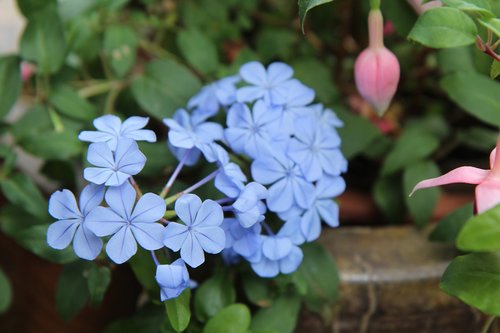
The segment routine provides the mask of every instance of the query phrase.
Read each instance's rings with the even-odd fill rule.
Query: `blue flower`
[[[251,172],[255,181],[265,185],[272,184],[268,191],[267,203],[270,210],[274,212],[283,212],[289,209],[295,204],[303,208],[308,208],[312,202],[311,194],[314,192],[314,186],[303,177],[299,167],[290,160],[281,154],[277,153],[272,157],[268,157],[260,158],[254,161],[251,166]]]
[[[244,182],[248,181],[245,175],[237,164],[231,162],[220,166],[219,171],[215,179],[214,184],[217,189],[226,195],[231,198],[236,198],[244,187]]]
[[[294,215],[296,216],[289,217],[286,221],[281,227],[277,235],[281,237],[285,237],[290,239],[294,245],[299,245],[303,244],[306,240],[301,228],[301,224],[302,220],[300,215]]]
[[[298,267],[302,261],[303,257],[303,253],[301,249],[292,242],[289,238],[277,236],[263,236],[263,239],[260,260],[251,262],[252,269],[261,277],[276,277],[279,273],[288,274],[294,272]]]
[[[190,286],[189,274],[185,265],[184,261],[182,259],[178,259],[171,264],[163,265],[158,265],[156,271],[155,279],[160,287],[160,291],[161,301],[163,301],[174,298],[178,297],[184,290]]]
[[[88,167],[84,169],[84,178],[90,182],[101,185],[104,184],[107,186],[119,186],[129,179],[129,177],[137,174],[142,170],[146,162],[146,158],[140,151],[136,142],[130,139],[122,139],[118,141],[117,147],[114,153],[106,143],[94,143],[89,146],[87,156],[87,160],[97,167]]]
[[[200,117],[200,119],[206,119],[216,114],[219,110],[221,106],[226,106],[234,103],[236,96],[236,88],[235,84],[240,80],[238,76],[229,76],[231,77],[224,78],[202,88],[201,91],[191,98],[188,102],[188,107],[195,110],[192,116]]]
[[[334,112],[330,109],[325,109],[323,105],[321,104],[315,104],[310,106],[310,109],[312,109],[314,113],[319,124],[324,125],[330,126],[331,127],[327,130],[330,130],[343,126],[343,123]]]
[[[242,227],[240,223],[235,218],[226,218],[220,227],[225,231],[226,239],[225,249],[232,249],[235,253],[248,259],[250,258],[259,252],[262,244],[261,229],[261,224],[259,223],[247,228]]]
[[[236,103],[230,109],[227,116],[227,124],[228,128],[224,131],[225,137],[231,148],[237,153],[244,153],[253,158],[256,158],[272,151],[272,141],[273,135],[280,132],[279,121],[281,117],[281,110],[274,110],[266,105],[261,99],[254,104],[252,113],[246,104]]]
[[[198,119],[194,117],[191,117],[187,111],[183,109],[177,110],[172,119],[168,118],[163,120],[164,124],[169,127],[168,139],[171,145],[175,147],[184,149],[199,148],[200,145],[210,143],[216,140],[222,139],[223,135],[223,130],[221,125],[213,122],[205,122],[204,119]]]
[[[52,248],[59,249],[64,249],[73,241],[73,248],[77,256],[83,259],[92,260],[98,256],[102,248],[102,241],[88,228],[87,215],[102,202],[104,195],[104,186],[99,186],[92,184],[86,186],[80,194],[79,203],[80,209],[78,206],[75,197],[71,191],[65,189],[54,193],[50,198],[49,203],[49,211],[50,215],[59,220],[49,226],[47,233],[47,242]]]
[[[244,228],[248,228],[259,222],[264,221],[265,206],[261,200],[267,198],[267,189],[262,185],[256,182],[248,183],[241,192],[232,206],[236,217],[239,222]]]
[[[223,212],[221,206],[213,200],[207,200],[202,203],[201,199],[195,195],[191,194],[186,194],[177,199],[175,206],[175,211],[180,220],[186,224],[183,224],[170,222],[165,229],[163,242],[167,247],[176,252],[180,250],[181,258],[190,266],[194,268],[202,264],[205,260],[204,252],[215,254],[220,252],[224,249],[225,241],[225,235],[223,229],[219,228],[223,220]]]
[[[292,160],[298,164],[306,179],[311,182],[320,179],[324,173],[331,175],[338,175],[343,171],[343,167],[346,162],[339,148],[341,141],[336,131],[330,130],[322,130],[321,126],[313,116],[299,117],[295,121],[295,126],[297,129],[295,132],[295,137],[290,140],[288,148],[288,155]]]
[[[251,86],[245,86],[238,89],[236,94],[238,102],[252,102],[258,99],[263,98],[268,105],[282,105],[286,102],[287,90],[287,83],[293,74],[293,69],[289,66],[280,62],[276,62],[269,65],[267,69],[259,62],[253,61],[243,65],[240,70],[240,76]]]
[[[339,224],[338,218],[339,210],[337,203],[332,199],[342,193],[345,189],[346,185],[344,179],[341,177],[332,177],[326,176],[317,182],[314,194],[314,201],[312,205],[301,217],[300,227],[303,234],[307,241],[313,241],[317,239],[321,232],[321,219],[330,226],[336,228]]]
[[[112,115],[104,115],[94,120],[93,124],[99,131],[84,131],[80,133],[78,138],[82,141],[91,142],[106,142],[112,150],[116,150],[117,142],[121,139],[126,138],[138,141],[156,142],[156,134],[152,131],[143,129],[150,119],[146,117],[139,117],[135,116],[127,119],[122,123],[119,117]]]
[[[112,187],[107,190],[105,197],[106,202],[109,207],[98,207],[91,211],[87,218],[88,228],[95,234],[100,237],[113,235],[108,242],[106,247],[106,251],[108,255],[115,263],[120,264],[125,262],[131,258],[137,251],[137,242],[144,248],[148,250],[155,250],[163,247],[162,240],[164,227],[160,224],[156,222],[163,217],[166,210],[166,205],[164,200],[156,194],[150,193],[146,193],[139,199],[134,208],[134,203],[136,199],[136,192],[128,182],[119,187]]]

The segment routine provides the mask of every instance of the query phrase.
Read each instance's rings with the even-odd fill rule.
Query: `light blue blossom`
[[[267,69],[259,62],[254,61],[244,64],[240,69],[240,75],[243,79],[243,80],[252,85],[242,87],[238,89],[236,94],[238,102],[252,102],[258,99],[263,98],[268,105],[282,105],[286,102],[287,90],[287,83],[293,75],[293,69],[284,63],[279,62],[275,62],[269,65]]]
[[[264,220],[264,214],[266,210],[265,205],[260,201],[267,197],[267,189],[262,185],[256,182],[249,182],[242,190],[232,206],[235,215],[238,221],[244,228],[248,228],[259,222]]]
[[[179,296],[184,290],[190,286],[189,274],[183,260],[179,258],[170,264],[164,265],[158,265],[156,271],[155,279],[160,287],[160,296],[162,301],[175,298]]]
[[[295,120],[295,125],[296,129],[294,138],[290,140],[288,148],[288,156],[299,166],[305,177],[309,181],[316,181],[320,179],[324,173],[331,175],[339,175],[342,171],[342,166],[346,163],[340,148],[340,138],[336,132],[323,130],[321,126],[312,115],[311,116],[300,117]]]
[[[87,215],[102,202],[104,195],[104,186],[91,184],[86,186],[80,194],[79,203],[80,209],[78,206],[75,197],[71,191],[67,190],[58,191],[52,194],[49,201],[49,211],[50,215],[59,220],[49,226],[47,233],[47,242],[52,248],[59,249],[65,249],[73,240],[73,248],[77,256],[83,259],[92,260],[98,256],[102,248],[102,241],[88,228]]]
[[[220,226],[223,221],[223,212],[221,206],[213,200],[207,200],[202,203],[201,199],[195,195],[191,194],[186,194],[177,199],[175,206],[175,213],[184,224],[170,222],[165,229],[163,241],[167,247],[176,252],[180,250],[181,258],[190,266],[194,268],[200,266],[205,260],[204,252],[214,254],[219,253],[224,249],[225,241],[225,235],[223,230]]]
[[[260,260],[251,262],[252,269],[261,277],[266,277],[268,278],[277,276],[280,273],[289,274],[295,271],[303,260],[303,251],[297,246],[287,237],[273,236],[262,236],[263,238]]]
[[[276,156],[260,158],[254,161],[251,166],[251,172],[254,179],[258,182],[265,185],[272,184],[268,190],[267,204],[269,209],[274,212],[283,212],[289,209],[295,204],[302,208],[308,208],[312,202],[311,194],[314,190],[314,186],[304,178],[298,166],[289,159],[278,153],[274,155]]]
[[[90,182],[100,185],[104,184],[107,186],[120,186],[132,176],[138,174],[143,168],[146,162],[146,158],[139,149],[137,143],[130,139],[120,139],[114,152],[109,147],[106,143],[94,143],[89,146],[87,156],[87,160],[96,167],[88,167],[84,169],[84,178]]]
[[[226,237],[225,249],[232,249],[237,254],[246,258],[250,258],[260,251],[262,243],[262,238],[260,234],[262,229],[260,223],[255,224],[248,228],[244,228],[235,218],[226,218],[220,227],[225,231]]]
[[[254,104],[252,112],[246,104],[237,103],[232,106],[228,112],[227,117],[227,128],[224,132],[226,140],[234,152],[238,153],[243,153],[255,159],[264,154],[269,154],[272,150],[272,138],[280,132],[279,123],[282,112],[267,106],[261,99]]]
[[[229,105],[235,102],[236,96],[236,83],[241,79],[237,76],[231,76],[217,81],[202,88],[201,91],[191,98],[188,102],[188,106],[190,109],[194,109],[193,116],[204,120],[215,115],[219,111],[220,107]]]
[[[116,150],[118,140],[125,138],[131,139],[137,141],[141,141],[156,142],[156,136],[154,132],[150,130],[143,129],[149,121],[149,118],[136,116],[128,118],[122,123],[119,117],[112,115],[105,115],[97,118],[93,121],[94,126],[99,130],[97,131],[84,131],[80,133],[78,138],[82,141],[91,142],[104,142],[108,144],[111,150]]]
[[[310,109],[312,109],[314,113],[319,124],[324,125],[331,126],[325,130],[332,130],[343,126],[343,123],[333,111],[333,110],[327,108],[326,110],[323,105],[324,104],[315,104],[310,106]]]
[[[105,195],[106,204],[110,207],[98,207],[92,210],[87,218],[88,228],[95,234],[100,237],[113,235],[108,242],[106,247],[106,251],[108,255],[115,263],[120,264],[125,262],[131,258],[137,251],[137,243],[147,250],[155,250],[163,247],[162,240],[164,227],[160,224],[156,222],[163,217],[166,210],[166,205],[164,200],[156,194],[151,193],[147,193],[140,197],[134,208],[134,203],[136,199],[136,192],[128,182],[119,187],[112,187],[108,189]]]
[[[237,164],[231,162],[224,165],[220,166],[219,171],[215,179],[214,186],[220,191],[226,195],[230,198],[236,198],[244,187],[244,182],[248,181],[245,175]]]

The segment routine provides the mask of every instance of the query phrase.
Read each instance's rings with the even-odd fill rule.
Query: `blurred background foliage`
[[[169,117],[205,84],[226,75],[235,74],[240,65],[250,60],[287,62],[293,66],[296,77],[317,91],[317,101],[334,109],[346,125],[340,130],[343,140],[342,149],[351,164],[346,176],[349,192],[361,194],[379,210],[362,219],[341,213],[342,224],[402,224],[411,221],[423,228],[431,220],[440,196],[439,188],[418,193],[409,201],[408,194],[417,181],[437,175],[458,165],[469,164],[487,168],[485,156],[495,144],[500,120],[500,83],[490,79],[492,60],[473,46],[433,50],[407,40],[407,36],[419,16],[406,1],[382,1],[382,10],[386,20],[393,23],[386,30],[386,46],[396,54],[401,64],[401,81],[394,101],[384,118],[379,119],[358,94],[354,85],[353,70],[355,57],[367,46],[367,26],[368,0],[337,1],[310,11],[302,35],[296,2],[287,0],[218,1],[204,0],[46,0],[17,0],[18,7],[28,21],[20,42],[20,54],[0,56],[0,130],[5,139],[0,146],[0,186],[3,194],[0,221],[1,231],[42,258],[59,263],[72,263],[63,270],[56,299],[62,317],[70,319],[90,300],[92,304],[99,304],[110,281],[109,267],[101,264],[75,262],[73,250],[55,251],[46,246],[45,233],[50,219],[47,212],[47,197],[54,188],[80,188],[83,182],[80,171],[85,163],[84,146],[76,137],[81,130],[91,128],[91,120],[105,112],[122,116],[147,115],[160,139],[158,143],[140,145],[149,160],[138,182],[147,189],[159,191],[165,178],[175,166],[175,160],[166,147],[166,130],[161,123],[162,118]],[[250,325],[255,332],[291,332],[295,324],[270,319],[281,316],[297,317],[301,299],[305,300],[309,308],[323,314],[324,304],[334,302],[337,296],[337,273],[332,259],[316,244],[305,247],[306,260],[297,274],[272,281],[256,281],[251,275],[238,282],[245,294],[236,296],[235,289],[227,287],[226,279],[236,279],[222,268],[198,288],[194,297],[195,318],[199,324],[192,331],[201,331],[201,323],[219,317],[218,311],[237,300],[245,300],[258,310]],[[144,288],[156,292],[151,282],[154,271],[139,254],[130,264]],[[452,241],[465,214],[458,212],[432,234],[433,239]],[[41,159],[42,181],[28,173],[17,157],[26,153]],[[164,311],[155,309],[148,312],[146,307],[138,313],[136,321],[157,320],[163,324]],[[217,320],[223,322],[227,315],[241,316],[241,327],[248,327],[246,310],[233,306]],[[21,94],[28,107],[26,113],[7,115]],[[19,74],[20,68],[28,63],[36,65],[35,73],[23,82]],[[0,270],[0,294],[8,296],[8,282]],[[132,319],[112,325],[107,332],[120,332]],[[500,1],[492,1],[492,10],[499,16]],[[172,310],[182,322],[182,311],[174,303]],[[163,325],[164,333],[172,330],[171,323]],[[485,28],[479,25],[479,33],[486,39]],[[1,299],[0,312],[7,307]],[[194,168],[191,173],[207,172]],[[325,263],[333,268],[324,271]]]

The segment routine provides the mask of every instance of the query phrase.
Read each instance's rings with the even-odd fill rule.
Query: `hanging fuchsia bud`
[[[358,57],[355,64],[355,79],[358,90],[365,100],[371,104],[376,110],[379,115],[382,115],[387,109],[396,91],[400,75],[400,68],[399,63],[395,55],[383,45],[383,18],[380,9],[372,9],[369,14],[368,20],[369,32],[369,47],[362,52]]]

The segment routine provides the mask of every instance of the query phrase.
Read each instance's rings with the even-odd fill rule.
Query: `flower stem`
[[[150,251],[151,255],[152,258],[156,266],[159,266],[160,264],[157,257],[156,256],[155,252],[154,251]]]
[[[164,215],[164,218],[168,220],[172,218],[177,216],[176,212],[174,211],[176,210],[167,210]]]
[[[263,222],[261,222],[262,225],[265,229],[269,235],[273,236],[275,235],[274,233],[267,223]]]
[[[49,106],[48,109],[49,116],[54,127],[55,132],[60,132],[64,131],[64,126],[61,120],[61,119],[57,113],[53,108]]]
[[[165,199],[167,206],[172,203],[176,201],[179,197],[185,194],[187,194],[199,188],[207,183],[216,177],[216,176],[219,172],[219,170],[216,170],[188,188],[184,190]]]
[[[179,174],[187,159],[188,159],[191,152],[190,150],[187,150],[179,162],[179,163],[172,174],[164,187],[161,192],[160,195],[161,198],[165,198]]]
[[[380,6],[381,0],[370,0],[370,5],[372,10],[376,10],[380,9]]]
[[[383,31],[383,17],[380,9],[372,9],[369,14],[368,20],[369,36],[369,47],[373,49],[384,48]]]
[[[115,81],[107,81],[99,83],[80,89],[78,92],[79,96],[83,98],[86,98],[94,96],[103,94],[111,90],[116,85]]]
[[[129,180],[131,184],[135,190],[136,192],[138,197],[140,197],[142,196],[142,192],[139,186],[136,182],[134,178],[131,176],[129,179]]]
[[[486,320],[486,321],[481,331],[481,333],[487,333],[489,330],[491,326],[496,318],[495,316],[489,316]]]

